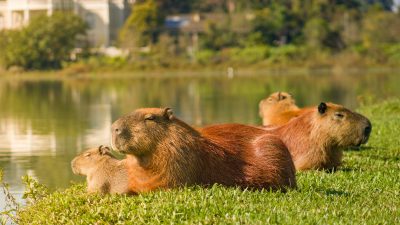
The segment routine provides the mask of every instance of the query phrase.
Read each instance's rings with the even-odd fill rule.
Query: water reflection
[[[30,81],[0,80],[0,167],[4,170],[6,182],[10,183],[12,192],[20,194],[23,188],[19,177],[28,173],[51,188],[63,188],[69,186],[70,182],[83,179],[72,174],[69,161],[78,153],[86,148],[109,143],[111,122],[119,116],[140,107],[154,107],[167,106],[173,108],[176,115],[188,123],[198,126],[213,123],[235,122],[250,124],[261,124],[258,115],[258,101],[274,91],[287,91],[293,94],[300,106],[315,105],[322,101],[333,101],[353,108],[357,107],[359,101],[377,100],[400,95],[400,76],[392,74],[330,75],[246,76],[230,79],[223,77],[211,77],[201,78],[179,77],[96,79],[69,79],[62,81]],[[5,197],[0,194],[0,200]]]

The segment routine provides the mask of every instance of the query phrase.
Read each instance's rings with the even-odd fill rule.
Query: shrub
[[[209,64],[214,61],[214,59],[217,53],[215,51],[206,49],[207,50],[203,50],[196,52],[195,57],[197,62],[201,64]]]
[[[270,49],[269,61],[276,62],[285,61],[291,59],[302,59],[305,53],[304,48],[298,46],[292,45],[284,45],[282,46]]]
[[[246,64],[250,64],[258,62],[263,60],[268,56],[269,50],[267,46],[265,45],[256,45],[258,46],[253,46],[242,48],[235,48],[231,49],[230,54],[230,58],[232,61],[245,63]]]
[[[78,36],[85,34],[86,26],[84,22],[77,16],[66,13],[56,13],[49,17],[44,15],[34,18],[29,25],[21,29],[7,31],[2,34],[0,40],[0,45],[2,49],[0,56],[3,65],[7,68],[14,66],[21,67],[25,69],[42,69],[61,68],[62,62],[70,60],[70,54],[75,46]]]

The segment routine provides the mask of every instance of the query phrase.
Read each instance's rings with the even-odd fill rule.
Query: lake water
[[[29,174],[53,190],[68,187],[72,181],[82,181],[84,177],[79,177],[73,174],[70,168],[70,160],[84,149],[102,144],[109,144],[111,123],[120,116],[140,107],[171,107],[177,116],[190,124],[198,126],[215,123],[226,123],[233,122],[249,124],[261,124],[258,115],[258,101],[275,91],[287,91],[293,94],[300,106],[316,105],[322,101],[332,101],[354,109],[361,103],[366,103],[394,97],[400,97],[400,72],[376,72],[372,73],[342,74],[289,75],[284,73],[273,75],[258,74],[237,76],[229,78],[224,75],[192,76],[170,76],[164,75],[143,77],[121,76],[117,77],[87,78],[41,79],[42,80],[0,78],[0,167],[4,173],[4,181],[9,183],[11,192],[20,197],[24,189],[20,176]],[[0,192],[0,210],[4,208],[4,195]]]

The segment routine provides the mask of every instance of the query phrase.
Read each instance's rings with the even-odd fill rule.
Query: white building
[[[84,19],[87,23],[89,27],[88,32],[88,39],[91,45],[95,47],[106,46],[112,45],[115,40],[116,40],[119,30],[130,13],[130,4],[134,2],[134,0],[0,0],[0,29],[14,29],[22,26],[28,23],[30,19],[38,15],[45,14],[50,15],[56,11],[73,11]]]

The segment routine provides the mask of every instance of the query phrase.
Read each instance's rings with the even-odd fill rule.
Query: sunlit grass
[[[135,196],[123,196],[111,195],[103,196],[86,194],[84,190],[84,184],[76,184],[64,191],[57,191],[48,195],[32,204],[18,211],[18,223],[23,224],[168,224],[173,223],[196,224],[268,224],[272,223],[287,224],[400,224],[400,100],[392,100],[373,106],[363,107],[359,110],[370,118],[373,124],[372,136],[368,144],[359,150],[349,150],[344,153],[344,166],[338,171],[331,173],[320,171],[302,172],[297,174],[298,184],[298,189],[286,193],[262,191],[252,191],[214,186],[209,188],[191,187],[167,191],[161,191]]]

